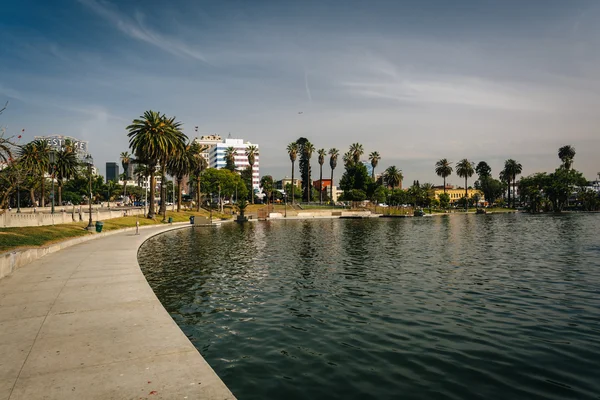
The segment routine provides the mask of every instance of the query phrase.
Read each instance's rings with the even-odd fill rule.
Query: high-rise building
[[[194,143],[198,143],[198,144],[207,146],[207,149],[201,153],[206,160],[209,165],[209,157],[211,148],[217,144],[223,141],[220,135],[204,135],[194,139]]]
[[[119,180],[119,167],[118,163],[114,162],[106,162],[106,182],[111,181],[118,182]]]
[[[209,153],[209,167],[214,168],[224,168],[226,164],[225,157],[226,148],[233,147],[235,150],[235,154],[234,161],[236,170],[241,171],[249,166],[248,159],[245,153],[248,146],[254,146],[258,149],[259,145],[248,142],[246,142],[242,139],[236,139],[228,138],[211,146]],[[253,188],[257,189],[260,187],[259,164],[259,153],[257,152],[255,156],[255,162],[253,166],[252,182]]]

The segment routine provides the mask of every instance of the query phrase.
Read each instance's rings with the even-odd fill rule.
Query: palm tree
[[[467,179],[473,175],[475,171],[472,163],[467,159],[463,159],[456,164],[456,172],[459,177],[465,177],[465,208],[469,207],[468,206],[468,192]]]
[[[385,171],[383,177],[385,183],[390,187],[393,193],[394,188],[400,185],[403,180],[403,175],[401,170],[398,170],[396,166],[389,166]]]
[[[509,207],[510,205],[510,200],[511,196],[510,191],[510,185],[511,177],[505,167],[500,173],[499,176],[499,180],[507,185],[508,190],[507,191],[507,203]],[[504,189],[503,187],[503,191],[504,193]]]
[[[197,211],[200,211],[201,201],[201,176],[203,172],[207,167],[207,162],[202,153],[206,150],[208,146],[201,145],[194,141],[190,147],[189,151],[190,163],[190,171],[196,183]]]
[[[310,160],[315,149],[314,145],[310,141],[306,141],[302,148],[304,156],[306,160],[306,168],[308,172],[305,176],[310,177],[310,171],[311,169],[310,164]],[[309,181],[306,185],[306,201],[309,202],[311,201],[311,182]]]
[[[123,195],[125,198],[126,194],[126,187],[128,178],[128,169],[131,159],[129,152],[121,152],[120,157],[121,161],[124,171],[124,183],[123,187],[124,191]]]
[[[45,187],[45,175],[49,168],[49,156],[50,148],[47,142],[42,140],[35,140],[29,143],[28,143],[21,148],[20,155],[24,167],[27,172],[32,175],[41,182],[41,192],[39,205],[44,208]]]
[[[446,192],[446,178],[452,174],[453,170],[453,169],[450,162],[445,158],[438,161],[435,166],[435,171],[437,175],[443,178],[443,182],[444,186],[443,188],[445,194]]]
[[[291,180],[292,180],[291,184],[292,194],[292,204],[293,206],[295,200],[294,195],[295,188],[294,175],[294,164],[297,158],[298,149],[298,145],[297,142],[292,142],[287,146],[287,150],[290,160],[292,164]]]
[[[358,164],[360,161],[360,157],[364,154],[364,150],[362,144],[358,143],[355,143],[350,146],[350,153],[351,153],[354,164]]]
[[[320,204],[322,204],[323,184],[323,173],[322,175],[323,170],[323,166],[327,153],[325,149],[320,149],[317,151],[318,155],[318,162],[320,166],[320,181],[319,190],[320,200]]]
[[[181,123],[176,121],[174,117],[168,118],[163,114],[151,110],[146,112],[138,119],[134,119],[131,125],[127,126],[130,147],[138,160],[144,160],[151,169],[151,182],[155,181],[154,180],[155,169],[157,162],[160,167],[161,178],[161,211],[163,211],[163,221],[166,221],[165,184],[166,168],[170,157],[185,146],[187,137],[181,130]],[[150,189],[150,202],[148,212],[148,218],[154,218],[154,200],[155,190],[153,182]]]
[[[225,148],[224,159],[226,163],[225,169],[227,169],[234,173],[235,169],[235,161],[236,151],[235,147],[232,146]]]
[[[378,152],[376,151],[369,153],[369,158],[372,168],[372,178],[374,182],[375,180],[375,168],[377,167],[378,163],[381,159],[381,158]]]
[[[258,149],[257,146],[251,145],[246,148],[245,153],[248,159],[248,162],[250,166],[251,171],[253,171],[253,166],[255,163],[255,158],[258,153]],[[252,204],[254,204],[254,193],[252,193]],[[254,191],[252,184],[251,187],[252,192]]]
[[[167,168],[168,173],[172,176],[177,183],[177,191],[178,195],[177,200],[177,212],[180,212],[181,208],[182,184],[184,177],[189,175],[191,170],[192,162],[190,149],[192,144],[188,143],[183,151],[178,151],[169,161]]]
[[[515,192],[516,180],[516,176],[522,172],[522,165],[513,159],[509,159],[505,161],[505,167],[504,169],[507,175],[509,186],[512,178],[513,186],[513,208],[515,208],[516,198]],[[567,168],[566,162],[564,167]]]
[[[339,150],[335,148],[331,148],[328,153],[329,153],[330,157],[330,161],[329,161],[331,170],[331,174],[330,195],[330,200],[333,201],[333,180],[334,170],[337,166],[337,161],[339,154]]]
[[[345,153],[344,154],[342,157],[344,164],[344,165],[346,168],[353,164],[353,155],[351,151],[349,151]]]
[[[575,154],[576,154],[575,149],[573,146],[569,145],[565,145],[565,146],[560,147],[558,152],[558,156],[562,162],[565,169],[569,170],[571,168]]]
[[[273,190],[273,179],[271,175],[266,175],[261,178],[260,182],[260,186],[262,187],[264,193],[265,193],[267,201],[267,211],[269,208],[269,201],[271,194]]]
[[[55,176],[57,181],[58,191],[58,205],[62,205],[62,189],[64,180],[70,180],[78,174],[78,168],[80,164],[77,158],[77,156],[72,146],[68,144],[61,148],[56,154],[55,171]]]

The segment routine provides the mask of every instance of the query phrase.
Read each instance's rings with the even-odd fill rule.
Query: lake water
[[[426,218],[388,219],[277,221],[224,225],[218,228],[183,229],[158,236],[145,243],[139,253],[141,267],[163,305],[238,399],[518,399],[600,399],[600,214],[542,215],[498,214],[494,215],[454,215]]]

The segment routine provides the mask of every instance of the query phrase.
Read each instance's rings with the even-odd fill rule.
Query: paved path
[[[166,228],[141,229],[139,237],[130,231],[82,243],[41,258],[0,280],[0,400],[37,399],[234,399],[233,395],[216,375],[164,309],[149,286],[138,265],[137,250],[144,240]]]

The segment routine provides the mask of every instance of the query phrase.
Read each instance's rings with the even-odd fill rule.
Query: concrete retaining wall
[[[70,209],[66,208],[62,208],[54,214],[38,212],[34,213],[17,213],[13,210],[0,215],[0,227],[20,227],[43,226],[72,223],[72,222],[89,221],[89,209],[86,207],[71,207]],[[133,215],[144,215],[144,209],[137,209],[117,210],[92,210],[92,221],[102,221],[114,218]]]

